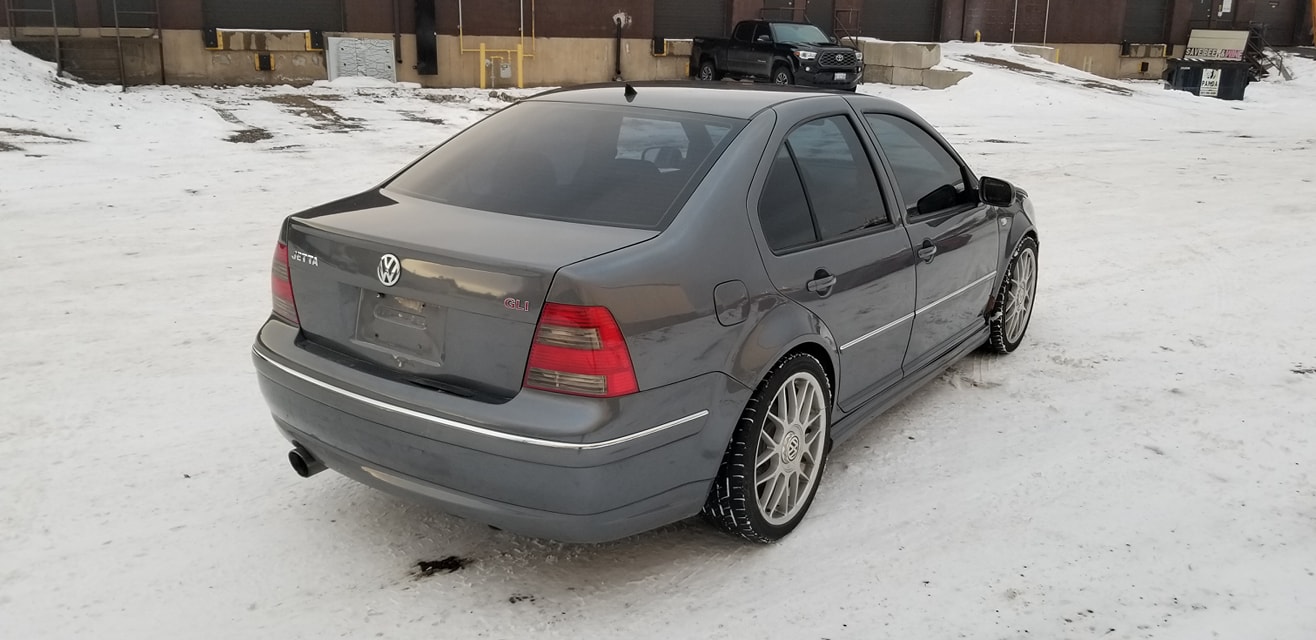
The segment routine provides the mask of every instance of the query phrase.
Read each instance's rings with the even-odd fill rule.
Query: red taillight
[[[288,247],[284,242],[278,242],[272,265],[272,279],[273,311],[274,315],[295,326],[300,326],[290,278]]]
[[[579,306],[548,303],[542,310],[529,356],[525,378],[525,387],[548,391],[597,397],[615,397],[637,392],[638,387],[629,353],[619,327],[607,307]]]

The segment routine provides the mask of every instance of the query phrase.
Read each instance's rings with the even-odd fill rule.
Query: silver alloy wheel
[[[789,74],[783,67],[774,73],[773,80],[776,85],[789,85],[791,81]]]
[[[1016,256],[1010,275],[1011,280],[1008,291],[1004,312],[1005,337],[1008,342],[1014,343],[1020,340],[1029,320],[1035,296],[1037,269],[1036,255],[1032,248],[1026,248]]]
[[[699,73],[699,79],[705,81],[711,81],[715,80],[715,69],[713,65],[706,62],[700,66]]]
[[[806,371],[793,375],[780,387],[767,411],[755,456],[754,475],[756,501],[760,514],[770,525],[784,525],[797,515],[806,503],[819,476],[823,460],[828,412],[825,395],[818,379]]]

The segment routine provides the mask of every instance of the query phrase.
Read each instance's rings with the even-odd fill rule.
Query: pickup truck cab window
[[[740,23],[737,25],[733,34],[733,39],[737,41],[746,42],[750,42],[753,40],[754,32],[754,22],[745,21]]]

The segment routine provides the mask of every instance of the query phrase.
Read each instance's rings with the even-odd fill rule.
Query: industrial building
[[[302,0],[294,3],[263,0],[1,0],[0,37],[8,37],[27,50],[60,63],[66,71],[90,81],[185,84],[298,84],[339,75],[367,75],[431,86],[542,86],[624,79],[639,80],[685,77],[687,68],[685,39],[701,35],[724,36],[737,20],[760,17],[806,19],[839,36],[915,41],[973,40],[1051,45],[1059,62],[1110,77],[1158,77],[1165,57],[1186,43],[1191,28],[1259,28],[1272,45],[1309,44],[1311,0],[955,0],[614,0],[605,4],[594,0]]]

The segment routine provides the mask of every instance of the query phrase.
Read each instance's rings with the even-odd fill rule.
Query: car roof
[[[533,96],[529,101],[546,101],[621,106],[629,106],[687,112],[748,120],[761,111],[791,101],[840,96],[853,96],[854,94],[803,88],[745,84],[734,82],[711,83],[679,82],[637,82],[584,85],[550,91]],[[902,109],[898,103],[869,96],[862,96],[869,100],[883,103],[896,109]],[[628,97],[628,86],[634,90],[633,96]]]

